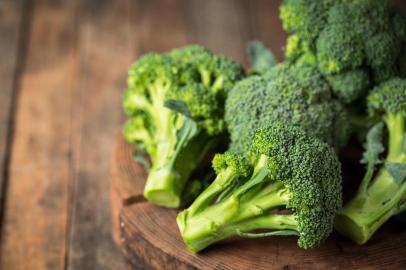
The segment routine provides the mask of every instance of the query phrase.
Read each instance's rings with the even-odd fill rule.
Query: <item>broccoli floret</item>
[[[179,75],[181,76],[188,75],[182,82],[187,82],[195,80],[197,75],[197,80],[209,88],[222,99],[226,98],[227,91],[232,88],[235,82],[241,79],[244,75],[244,71],[241,65],[237,64],[236,62],[221,55],[215,55],[206,48],[196,45],[191,45],[180,49],[176,49],[170,52],[170,56],[181,66]]]
[[[322,30],[326,15],[325,10],[325,5],[327,1],[298,0],[297,0],[285,0],[280,8],[280,17],[281,17],[284,29],[289,32],[296,33],[306,42],[310,43],[314,41],[320,31]]]
[[[258,130],[252,140],[247,159],[242,155],[228,153],[216,156],[213,161],[213,165],[217,173],[217,177],[209,187],[205,189],[190,207],[179,214],[177,220],[181,234],[188,248],[193,252],[197,252],[218,241],[236,235],[243,237],[259,237],[275,235],[298,235],[298,246],[305,249],[315,247],[324,241],[332,231],[334,215],[341,206],[341,179],[340,164],[334,150],[327,144],[309,136],[299,128],[276,122],[271,126]],[[259,229],[267,232],[254,232]]]
[[[129,70],[128,88],[124,96],[123,105],[128,116],[128,120],[124,128],[124,135],[128,142],[136,144],[150,155],[152,165],[150,169],[144,192],[144,196],[153,203],[168,207],[177,207],[181,204],[182,192],[191,174],[196,168],[209,149],[212,149],[224,134],[223,116],[224,112],[224,101],[226,94],[234,84],[238,80],[244,75],[242,67],[236,63],[222,56],[219,56],[200,46],[190,46],[176,49],[168,53],[159,54],[155,53],[148,54],[139,59]]]
[[[302,40],[296,35],[290,35],[287,39],[287,43],[285,49],[286,59],[287,57],[288,62],[292,63],[301,64],[308,64],[315,65],[317,64],[317,60],[316,56],[309,47],[309,44],[303,40]]]
[[[267,48],[259,41],[252,41],[248,43],[247,48],[247,53],[251,67],[251,73],[254,74],[260,74],[266,72],[276,65],[277,61],[275,57],[271,51]]]
[[[231,141],[231,151],[245,153],[255,129],[266,126],[273,122],[282,120],[303,128],[308,134],[316,137],[332,145],[338,149],[346,143],[349,133],[349,122],[346,111],[340,103],[332,98],[329,85],[314,66],[304,65],[290,66],[286,64],[280,64],[262,76],[251,76],[237,83],[235,87],[231,90],[226,101],[225,120],[230,133]]]
[[[280,9],[280,15],[284,27],[291,35],[288,40],[285,52],[288,61],[295,63],[307,63],[316,65],[329,82],[335,95],[347,104],[366,94],[370,84],[378,84],[387,80],[393,76],[404,76],[404,60],[402,63],[403,48],[406,43],[406,20],[399,12],[388,5],[384,0],[325,0],[321,1],[305,0],[284,0]]]
[[[325,78],[329,83],[335,94],[342,102],[347,104],[353,101],[354,96],[363,95],[366,90],[370,84],[369,79],[369,75],[367,71],[363,69],[356,69],[344,72],[333,75],[327,75]]]
[[[406,79],[395,78],[383,83],[370,92],[368,99],[368,106],[370,117],[374,120],[379,121],[369,132],[367,136],[366,151],[363,161],[367,162],[367,168],[366,173],[355,196],[352,199],[339,213],[336,219],[335,224],[336,229],[341,233],[356,242],[362,244],[368,241],[372,236],[389,218],[406,210],[406,139],[405,135],[406,115]],[[388,135],[386,146],[383,144],[384,129],[385,127]],[[374,168],[381,163],[380,168],[375,177],[374,175]],[[383,161],[380,158],[381,154],[386,150],[387,154]]]

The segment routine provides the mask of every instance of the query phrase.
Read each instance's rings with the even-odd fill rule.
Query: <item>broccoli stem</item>
[[[188,212],[192,215],[207,207],[215,197],[221,193],[225,188],[227,186],[231,183],[234,178],[238,176],[232,168],[228,167],[218,174],[215,180],[198,196],[190,207],[189,206]]]
[[[217,143],[217,139],[211,138],[204,132],[198,132],[198,134],[192,134],[192,138],[181,138],[173,137],[172,142],[163,141],[157,145],[157,157],[153,161],[153,165],[148,176],[144,191],[145,198],[158,205],[173,208],[179,207],[182,203],[182,193],[190,175],[213,145]],[[183,131],[187,134],[192,133],[194,129],[190,125],[186,125]]]
[[[159,205],[169,207],[178,207],[180,203],[180,196],[182,189],[182,185],[181,181],[182,177],[179,172],[176,171],[173,166],[173,162],[168,162],[171,158],[172,150],[171,143],[166,142],[162,142],[157,145],[157,154],[153,161],[144,189],[144,197],[148,200]]]
[[[393,180],[391,175],[384,169],[382,169],[373,183],[368,190],[368,194],[363,195],[359,195],[352,199],[346,206],[337,216],[335,222],[335,228],[341,233],[359,244],[365,244],[380,226],[386,222],[389,218],[403,211],[397,207],[406,196],[406,184],[399,186]]]
[[[403,210],[398,207],[406,197],[406,183],[398,184],[383,165],[376,177],[369,184],[372,172],[369,168],[357,194],[336,217],[335,226],[337,230],[351,239],[360,244],[367,242],[380,226],[386,222],[391,217],[399,213]],[[386,114],[385,121],[389,132],[388,145],[389,149],[385,162],[406,163],[406,155],[403,151],[403,141],[405,129],[405,120],[403,115],[399,113]]]
[[[282,182],[278,181],[270,181],[268,177],[268,169],[264,164],[264,160],[260,159],[259,164],[254,171],[252,178],[236,189],[230,196],[219,202],[209,206],[212,201],[224,188],[226,183],[230,183],[235,176],[233,172],[226,169],[219,176],[225,177],[218,179],[202,193],[189,209],[182,212],[178,215],[177,220],[182,236],[189,249],[194,252],[198,252],[213,243],[221,240],[233,235],[239,235],[239,232],[250,231],[256,229],[267,229],[276,230],[283,229],[296,230],[296,224],[293,215],[281,215],[269,214],[268,211],[285,207],[288,203],[290,196]],[[259,193],[257,189],[257,185],[262,186]],[[265,181],[267,186],[259,185]]]
[[[191,173],[196,167],[212,144],[206,134],[198,134],[193,126],[191,121],[181,114],[164,107],[165,95],[161,93],[166,93],[165,88],[170,86],[164,82],[158,82],[150,88],[151,98],[153,102],[153,108],[161,108],[161,109],[148,111],[155,123],[155,138],[156,150],[151,154],[152,164],[146,183],[144,190],[144,197],[155,204],[172,208],[179,207],[181,204],[182,192]],[[182,127],[184,136],[178,139],[178,131],[174,126],[178,128]],[[207,142],[207,144],[202,144],[202,142]],[[181,160],[182,164],[178,161]]]
[[[297,221],[293,215],[265,214],[259,215],[254,208],[250,216],[243,219],[240,215],[238,204],[238,200],[234,198],[229,198],[228,200],[216,206],[210,211],[194,216],[188,216],[188,212],[183,212],[178,216],[177,221],[183,238],[188,248],[193,252],[197,252],[214,243],[232,236],[238,235],[242,232],[247,232],[259,229],[267,229],[275,231],[280,230],[297,230]],[[274,201],[275,208],[286,205],[273,196],[268,199]]]
[[[404,138],[405,134],[405,116],[401,113],[388,113],[385,118],[385,122],[389,131],[388,148],[388,152],[387,161],[396,162],[399,157],[404,154],[403,143]]]

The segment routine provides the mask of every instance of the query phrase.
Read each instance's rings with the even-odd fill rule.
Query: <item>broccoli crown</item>
[[[309,136],[300,128],[281,122],[275,122],[270,127],[258,129],[250,141],[249,156],[247,160],[243,155],[229,152],[214,157],[213,164],[218,177],[197,198],[190,207],[178,215],[177,220],[182,236],[189,249],[196,252],[216,242],[231,236],[238,235],[242,237],[261,237],[275,235],[299,235],[298,245],[305,249],[315,247],[325,240],[332,231],[333,221],[335,214],[341,207],[341,179],[340,164],[333,148],[317,139]],[[271,210],[284,210],[291,213],[280,214]],[[270,230],[264,233],[255,233],[256,229]]]
[[[143,56],[129,69],[128,86],[123,102],[125,111],[130,118],[142,118],[136,121],[129,121],[125,132],[126,138],[134,138],[130,141],[135,143],[134,139],[138,137],[131,132],[143,126],[151,135],[155,133],[157,126],[161,125],[163,114],[156,111],[166,111],[167,118],[178,119],[163,107],[166,101],[179,101],[173,106],[169,106],[175,115],[178,111],[185,112],[197,122],[201,128],[205,129],[210,135],[219,134],[225,128],[222,121],[224,109],[223,110],[224,97],[235,82],[243,76],[243,70],[241,66],[225,57],[216,55],[205,48],[193,45],[177,49],[165,54],[150,53]],[[133,128],[129,127],[130,123],[139,123],[148,121],[148,125],[137,125]],[[144,143],[141,139],[138,143]],[[152,152],[151,148],[148,152]]]
[[[133,89],[139,93],[145,94],[149,94],[150,89],[152,85],[161,83],[163,85],[172,83],[173,80],[175,80],[176,70],[171,67],[173,63],[168,56],[154,53],[149,53],[144,55],[135,63],[131,66],[128,72],[128,78],[127,82],[128,86],[128,89]]]
[[[292,209],[298,223],[298,229],[300,237],[298,242],[301,247],[306,248],[316,246],[326,239],[332,230],[334,215],[340,208],[342,203],[341,198],[341,168],[337,156],[331,147],[317,139],[308,136],[302,129],[280,123],[257,131],[254,137],[254,142],[250,151],[258,156],[265,155],[269,157],[269,167],[271,179],[275,181],[282,181],[289,192],[290,198],[287,207]]]
[[[400,113],[406,116],[406,79],[395,78],[390,80],[383,83],[372,90],[368,97],[368,109],[371,116],[377,116],[382,115],[388,113]]]
[[[225,119],[232,140],[231,149],[237,152],[245,153],[255,130],[281,120],[303,128],[309,135],[314,136],[332,145],[338,149],[346,143],[349,131],[349,123],[346,111],[341,104],[332,98],[329,86],[315,67],[310,65],[291,65],[282,64],[277,66],[263,76],[251,76],[239,82],[230,92],[226,100],[225,113]]]
[[[369,76],[367,71],[363,69],[356,69],[332,75],[324,76],[329,83],[332,89],[334,89],[335,95],[342,101],[347,104],[351,102],[354,96],[357,96],[364,93],[368,87],[370,83],[369,82]]]
[[[196,120],[209,119],[209,121],[203,121],[203,126],[210,133],[219,133],[223,127],[221,119],[222,118],[224,97],[236,81],[240,79],[244,75],[242,67],[235,62],[225,57],[216,55],[205,48],[196,45],[192,45],[183,48],[179,48],[165,54],[150,53],[143,56],[130,68],[128,80],[128,89],[124,97],[124,107],[126,112],[129,116],[133,117],[139,114],[150,113],[153,107],[163,107],[165,100],[177,100],[183,102],[186,106],[192,117]]]
[[[284,27],[288,32],[293,34],[294,38],[288,40],[286,55],[291,62],[306,62],[316,64],[324,76],[329,76],[328,80],[335,94],[344,102],[349,103],[362,95],[371,83],[380,83],[394,76],[404,75],[404,63],[400,60],[406,39],[406,20],[400,13],[388,5],[385,1],[377,0],[329,0],[323,1],[301,0],[284,0],[281,6],[280,15]],[[356,82],[350,84],[350,78]],[[349,86],[347,91],[345,86]]]
[[[244,71],[241,65],[230,59],[224,56],[219,55],[215,55],[206,48],[196,45],[192,45],[182,48],[173,50],[169,54],[174,60],[180,63],[182,67],[181,70],[186,72],[186,77],[182,77],[182,81],[190,81],[190,77],[210,88],[213,92],[218,93],[223,99],[236,81],[241,79],[244,75]]]
[[[198,165],[209,149],[215,147],[223,133],[225,124],[223,120],[225,96],[236,81],[244,75],[242,67],[235,62],[225,57],[217,55],[200,46],[187,46],[187,47],[175,49],[167,53],[150,53],[143,56],[129,69],[128,88],[124,95],[123,106],[129,118],[124,128],[124,136],[129,142],[137,144],[151,156],[152,166],[147,181],[144,193],[146,198],[153,202],[164,206],[173,207],[179,206],[182,192],[191,173]]]
[[[212,162],[213,169],[215,170],[216,174],[220,174],[224,169],[231,169],[234,173],[239,175],[246,176],[250,173],[251,169],[251,168],[247,160],[244,156],[230,152],[229,151],[222,154],[216,154],[213,159]]]
[[[167,92],[166,97],[167,102],[175,101],[179,101],[187,105],[187,111],[185,112],[188,116],[193,118],[200,126],[206,130],[208,134],[213,135],[221,133],[224,128],[224,122],[222,116],[223,109],[220,105],[220,102],[214,93],[206,86],[200,83],[191,82],[191,83],[183,85],[178,88],[172,88]]]

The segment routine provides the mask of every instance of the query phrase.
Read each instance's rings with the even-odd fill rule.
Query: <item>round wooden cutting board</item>
[[[250,269],[347,269],[406,269],[406,230],[398,223],[394,221],[389,222],[365,245],[359,246],[343,238],[335,233],[320,247],[310,250],[303,250],[297,247],[295,237],[273,237],[258,239],[232,239],[213,245],[197,255],[191,254],[185,247],[178,231],[175,219],[178,210],[160,208],[145,201],[142,195],[146,174],[142,166],[134,161],[132,157],[133,147],[125,143],[122,136],[117,136],[114,146],[112,162],[111,193],[113,225],[113,237],[129,261],[135,269]]]

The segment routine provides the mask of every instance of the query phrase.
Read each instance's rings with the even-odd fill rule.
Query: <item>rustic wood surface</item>
[[[292,242],[275,240],[274,244],[268,247],[269,254],[263,257],[253,254],[254,262],[246,260],[247,255],[255,253],[254,242],[248,241],[249,253],[237,246],[228,248],[234,249],[238,254],[224,259],[224,252],[207,252],[196,258],[184,252],[173,223],[174,211],[163,211],[144,202],[141,195],[142,183],[130,179],[144,179],[144,172],[129,160],[127,148],[122,143],[116,144],[122,157],[112,158],[112,143],[124,120],[121,105],[121,96],[125,87],[127,67],[141,54],[151,51],[164,51],[189,43],[200,43],[219,53],[232,57],[246,65],[245,43],[253,39],[260,39],[275,52],[278,59],[282,60],[282,49],[286,36],[282,30],[278,15],[278,0],[33,0],[0,0],[0,223],[1,227],[0,250],[0,270],[29,269],[144,269],[158,267],[163,261],[168,269],[197,268],[207,265],[230,269],[230,263],[240,258],[241,267],[255,268],[265,262],[277,269],[286,265],[295,268],[328,266],[337,254],[333,247],[327,253],[320,251],[321,263],[317,265],[302,252],[282,253],[283,246]],[[334,267],[352,268],[357,265],[357,257],[364,266],[369,261],[386,268],[394,265],[381,263],[372,246],[368,252],[354,247],[340,247],[344,259]],[[134,255],[135,251],[154,254],[159,246],[148,245],[148,239],[137,235],[137,224],[152,225],[141,234],[156,237],[158,232],[165,232],[163,249],[166,255],[140,258]],[[127,256],[123,257],[113,242],[110,232],[113,225],[117,233],[120,229],[119,219],[110,220],[110,201],[116,218],[121,208],[123,222],[129,224],[115,235],[117,243],[124,236]],[[125,182],[112,184],[110,200],[109,175],[110,161],[124,160],[113,168],[112,175],[121,174]],[[392,0],[406,12],[406,3],[402,0]],[[180,260],[173,260],[173,254],[178,251],[183,254]],[[389,226],[389,234],[397,232],[398,228]],[[267,242],[260,240],[259,245],[265,248]],[[405,266],[393,258],[397,266]],[[392,244],[404,239],[399,236]],[[177,249],[167,250],[176,243]],[[404,249],[399,249],[397,255],[404,253]],[[151,208],[154,216],[147,215]]]

